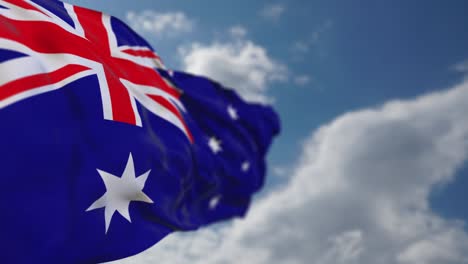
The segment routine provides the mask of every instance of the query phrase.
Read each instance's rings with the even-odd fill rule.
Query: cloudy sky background
[[[153,45],[169,67],[211,77],[236,90],[247,100],[273,104],[282,118],[283,130],[269,154],[269,171],[266,187],[257,197],[247,217],[194,232],[171,235],[144,253],[115,263],[211,263],[416,264],[451,264],[468,263],[467,200],[468,170],[468,34],[466,30],[468,3],[462,0],[442,1],[281,1],[184,1],[116,0],[111,3],[107,1],[75,0],[70,2],[113,14],[131,25]]]

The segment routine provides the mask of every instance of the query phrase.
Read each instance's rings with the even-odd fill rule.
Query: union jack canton
[[[0,99],[2,108],[30,97],[61,88],[65,85],[85,76],[96,75],[99,83],[104,119],[142,126],[141,118],[136,107],[135,99],[152,112],[181,129],[191,141],[191,136],[180,113],[180,92],[163,79],[153,68],[162,68],[162,64],[158,55],[141,39],[133,43],[122,43],[115,33],[123,33],[121,37],[133,33],[123,23],[102,13],[64,3],[54,3],[54,7],[47,1],[31,1],[5,0],[2,3],[0,22],[3,28],[12,27],[16,30],[2,30],[1,35],[1,48],[15,51],[28,56],[2,63],[2,69]]]

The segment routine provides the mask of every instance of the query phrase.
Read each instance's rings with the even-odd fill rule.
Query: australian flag
[[[261,188],[265,173],[265,156],[273,138],[279,131],[279,119],[269,107],[246,103],[232,91],[211,80],[178,72],[166,71],[159,57],[145,40],[116,18],[94,11],[53,0],[0,0],[0,258],[3,263],[98,263],[131,256],[148,248],[173,231],[193,230],[210,223],[245,214],[253,194]]]

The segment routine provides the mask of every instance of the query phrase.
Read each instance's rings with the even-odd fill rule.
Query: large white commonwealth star
[[[148,171],[138,177],[135,177],[135,172],[133,160],[131,153],[130,154],[127,164],[121,177],[116,176],[107,172],[97,169],[106,187],[106,193],[93,203],[86,211],[89,211],[100,208],[105,207],[105,216],[106,234],[109,228],[110,223],[115,211],[119,212],[124,218],[131,222],[129,211],[129,204],[133,201],[137,201],[149,203],[153,203],[153,201],[142,191],[148,176],[152,170]]]

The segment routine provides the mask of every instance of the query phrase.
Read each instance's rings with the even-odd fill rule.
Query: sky
[[[441,1],[365,0],[347,1],[261,0],[213,1],[204,0],[190,1],[119,0],[109,1],[74,0],[68,2],[106,12],[123,20],[149,41],[163,59],[167,67],[210,77],[238,91],[246,100],[270,104],[278,111],[282,121],[282,132],[273,145],[268,157],[268,172],[266,186],[257,196],[246,217],[193,232],[173,234],[141,254],[115,263],[125,264],[170,263],[215,263],[412,264],[449,264],[468,263],[468,209],[465,204],[468,196],[468,79],[468,2],[463,0]]]

